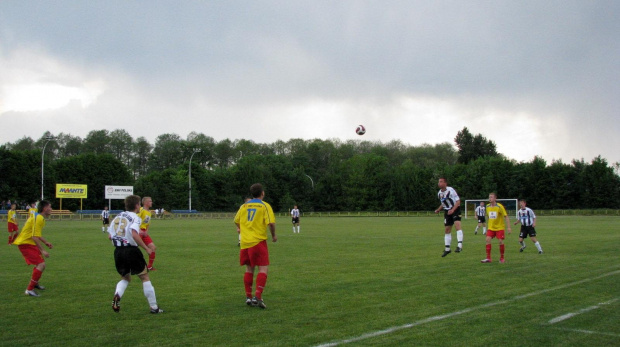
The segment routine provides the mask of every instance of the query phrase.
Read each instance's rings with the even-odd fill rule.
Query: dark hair
[[[46,207],[50,205],[50,202],[46,201],[47,200],[43,200],[39,202],[38,207],[38,213],[41,213],[45,207]]]
[[[126,197],[124,202],[125,204],[125,210],[128,211],[133,211],[136,209],[136,205],[139,205],[141,200],[140,196],[135,195],[131,195]]]
[[[439,180],[444,180],[447,184],[448,182],[448,181],[446,177],[445,176],[441,176],[440,175]]]
[[[522,199],[518,200],[526,203],[527,203],[526,199]]]
[[[254,183],[250,188],[250,192],[252,197],[255,198],[260,198],[263,192],[263,189],[262,184],[258,183]]]

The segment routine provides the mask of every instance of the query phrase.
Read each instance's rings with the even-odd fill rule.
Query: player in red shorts
[[[8,212],[8,216],[7,221],[9,235],[8,240],[8,245],[13,244],[13,242],[17,236],[19,228],[17,217],[16,208],[16,204],[11,204],[11,208]]]
[[[48,252],[44,250],[43,245],[47,246],[50,250],[54,246],[42,237],[42,230],[45,225],[45,218],[49,217],[52,211],[52,207],[48,201],[43,200],[39,203],[38,212],[29,217],[18,237],[14,240],[13,244],[17,245],[25,260],[28,265],[35,265],[30,282],[25,292],[26,295],[38,297],[40,295],[34,289],[38,289],[42,290],[46,288],[38,284],[38,282],[46,266],[44,258],[48,258],[50,256]]]
[[[150,210],[152,206],[153,202],[151,197],[143,197],[142,200],[142,207],[138,215],[141,218],[142,222],[140,226],[140,235],[142,239],[145,244],[151,251],[149,255],[149,261],[147,267],[149,271],[154,271],[153,263],[155,259],[155,253],[156,247],[151,238],[149,234],[150,225],[152,214]]]
[[[246,296],[246,304],[254,307],[267,308],[261,296],[266,284],[269,262],[269,257],[267,245],[267,229],[269,228],[272,238],[272,243],[277,241],[275,230],[275,216],[270,205],[263,201],[265,193],[260,183],[255,183],[250,188],[252,199],[243,204],[235,216],[234,222],[240,231],[241,238],[240,245],[240,265],[246,265],[246,270],[244,276],[244,281]],[[256,285],[255,296],[252,298],[252,290],[255,268],[258,267],[258,274],[256,278]]]
[[[491,263],[491,240],[496,237],[499,241],[500,257],[500,264],[505,262],[504,254],[505,248],[504,242],[505,236],[504,232],[506,229],[510,235],[511,229],[509,217],[503,205],[496,202],[497,194],[493,192],[489,196],[489,204],[486,210],[488,218],[488,228],[486,236],[486,258],[480,261],[483,263]]]

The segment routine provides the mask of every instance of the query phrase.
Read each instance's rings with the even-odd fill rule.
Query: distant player
[[[270,205],[263,201],[265,193],[260,183],[256,183],[250,187],[250,191],[253,198],[249,201],[241,206],[233,221],[240,230],[241,239],[240,252],[240,265],[246,265],[246,270],[244,276],[244,283],[246,295],[246,304],[254,307],[267,308],[261,296],[266,284],[269,262],[269,255],[267,245],[267,229],[271,231],[272,243],[277,241],[275,229],[275,216]],[[259,272],[256,278],[256,289],[254,297],[252,297],[252,290],[255,268],[258,267]]]
[[[19,227],[17,217],[16,208],[16,204],[12,202],[10,210],[8,212],[7,224],[8,228],[9,235],[8,238],[8,244],[11,245],[17,236],[18,234]]]
[[[49,217],[52,211],[52,207],[48,201],[43,200],[39,204],[38,210],[35,214],[28,218],[23,228],[13,243],[17,245],[27,264],[35,266],[33,270],[31,279],[24,294],[31,296],[38,297],[39,295],[34,289],[44,290],[45,288],[38,283],[46,266],[44,258],[47,258],[51,255],[43,249],[44,244],[49,250],[53,248],[52,244],[42,237],[42,230],[45,225],[45,218]]]
[[[294,207],[291,211],[292,222],[293,226],[293,232],[295,233],[299,233],[300,231],[300,212],[297,205],[294,205]]]
[[[445,177],[441,177],[438,182],[438,186],[440,189],[438,193],[438,198],[442,204],[435,210],[435,213],[439,213],[443,208],[444,212],[444,216],[445,236],[444,234],[445,248],[442,257],[444,257],[450,253],[451,253],[451,243],[452,237],[451,233],[453,224],[457,230],[457,240],[458,242],[456,251],[457,253],[462,251],[463,243],[463,233],[461,227],[461,222],[460,199],[456,191],[451,187],[447,187],[447,180]]]
[[[524,198],[519,201],[520,206],[520,210],[518,212],[518,218],[514,225],[521,224],[521,228],[519,236],[519,244],[521,245],[520,252],[523,252],[526,247],[524,240],[529,235],[532,241],[535,245],[537,249],[539,254],[543,254],[542,248],[536,237],[537,236],[535,228],[536,224],[536,216],[533,210],[526,206],[528,204]]]
[[[29,218],[34,215],[38,212],[38,210],[36,206],[36,202],[31,202],[29,206],[28,207],[28,214],[27,218]]]
[[[142,223],[140,226],[140,235],[142,239],[146,245],[151,251],[149,254],[148,270],[152,271],[156,270],[153,265],[155,259],[155,255],[156,247],[151,238],[149,234],[150,228],[151,217],[152,217],[150,209],[153,203],[151,197],[143,197],[142,200],[142,207],[138,215],[142,221]]]
[[[487,234],[486,233],[486,209],[485,204],[484,202],[480,202],[479,206],[476,207],[475,211],[478,221],[475,231],[476,236],[480,226],[483,226],[483,235]]]
[[[102,230],[105,234],[106,233],[110,223],[109,218],[110,213],[107,206],[105,206],[103,211],[102,211],[101,216],[103,223]]]
[[[504,255],[505,251],[504,238],[505,240],[505,231],[506,229],[510,235],[511,229],[509,217],[503,205],[496,202],[497,194],[493,192],[489,196],[489,201],[490,203],[487,208],[487,214],[489,222],[488,230],[486,236],[486,258],[480,261],[483,263],[491,263],[491,240],[496,237],[499,241],[500,257],[500,263],[504,263],[505,261]]]
[[[136,214],[140,209],[140,197],[135,195],[130,195],[125,198],[125,211],[116,216],[108,230],[109,235],[115,248],[114,254],[115,264],[117,271],[121,276],[121,280],[117,283],[115,293],[113,298],[112,307],[115,312],[119,312],[121,299],[131,279],[131,275],[137,275],[142,281],[144,294],[148,301],[151,313],[156,314],[165,312],[160,309],[157,303],[155,292],[149,277],[147,267],[142,253],[138,247],[142,247],[149,254],[152,252],[143,241],[139,234],[141,220]]]

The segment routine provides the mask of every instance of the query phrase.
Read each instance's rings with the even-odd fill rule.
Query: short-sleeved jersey
[[[141,219],[133,212],[122,212],[115,217],[108,228],[108,232],[110,235],[113,245],[118,247],[129,246],[139,246],[134,239],[132,229],[139,233],[140,229]]]
[[[300,212],[299,209],[292,209],[291,212],[291,216],[294,217],[298,217],[300,216]]]
[[[32,216],[38,213],[38,209],[36,208],[32,208],[32,207],[28,209],[28,219],[31,215]]]
[[[507,213],[503,205],[498,202],[496,206],[488,205],[486,211],[487,209],[488,223],[488,230],[493,231],[505,230],[506,225],[505,224],[505,216],[507,216]]]
[[[269,224],[275,224],[275,216],[271,206],[267,203],[259,199],[252,199],[241,206],[236,215],[234,221],[235,223],[240,225],[240,233],[241,237],[240,244],[240,248],[243,249],[250,248],[267,239],[267,230]]]
[[[486,214],[486,207],[482,206],[477,206],[475,210],[476,216],[485,216]]]
[[[446,191],[439,190],[438,194],[438,198],[443,206],[444,210],[449,210],[453,208],[457,201],[461,200],[460,199],[456,191],[451,187],[446,187]]]
[[[140,229],[146,230],[150,227],[151,217],[152,215],[150,210],[146,210],[143,208],[141,208],[139,213],[138,215],[142,221],[141,226],[140,224]]]
[[[36,213],[27,220],[24,226],[16,239],[12,244],[19,245],[27,245],[25,244],[33,245],[37,245],[32,238],[35,237],[41,237],[42,233],[42,230],[45,225],[45,219],[41,214]]]
[[[17,215],[15,210],[9,210],[8,213],[8,223],[18,224],[17,223],[16,215]]]
[[[534,213],[534,211],[527,207],[523,208],[525,209],[519,209],[518,214],[518,218],[522,225],[527,226],[532,226],[536,218],[536,216]]]
[[[104,219],[109,218],[110,212],[109,210],[102,210],[102,214],[101,212],[102,219]]]

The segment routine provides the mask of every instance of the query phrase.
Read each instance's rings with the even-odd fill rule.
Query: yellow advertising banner
[[[87,185],[75,184],[56,184],[56,198],[87,198]]]

